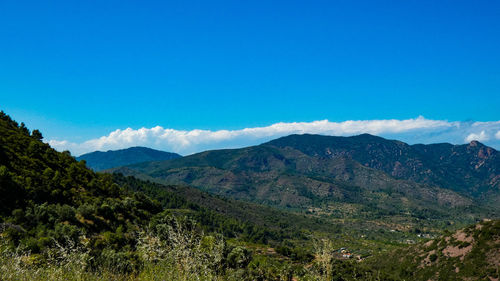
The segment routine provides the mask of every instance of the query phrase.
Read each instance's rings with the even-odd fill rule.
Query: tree
[[[36,139],[37,140],[41,141],[43,138],[42,133],[38,130],[36,129],[32,131],[32,137]]]

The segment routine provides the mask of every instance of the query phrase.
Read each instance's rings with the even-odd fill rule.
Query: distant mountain
[[[94,172],[66,152],[58,152],[42,141],[42,134],[37,130],[29,131],[23,123],[19,124],[0,110],[0,268],[0,280],[59,280],[66,276],[99,280],[116,279],[133,279],[140,275],[147,280],[152,272],[166,280],[218,279],[239,280],[279,280],[284,272],[289,279],[308,270],[310,264],[316,264],[312,242],[314,237],[338,237],[343,245],[351,240],[350,247],[369,254],[379,242],[367,239],[357,242],[360,231],[373,231],[372,239],[388,239],[380,223],[349,222],[345,224],[312,214],[297,214],[252,203],[238,201],[211,195],[197,189],[185,186],[166,186],[116,174],[112,176]],[[358,265],[339,261],[329,275],[382,276],[386,275]],[[323,268],[309,270],[307,281],[323,277]],[[189,270],[175,271],[179,264],[186,262],[186,256],[191,260]],[[195,259],[200,259],[201,269],[194,269]]]
[[[476,199],[487,194],[489,199],[498,198],[499,160],[497,151],[476,142],[461,146],[447,144],[410,146],[404,143],[364,134],[352,137],[333,137],[313,135],[294,135],[278,139],[261,145],[239,149],[208,151],[165,162],[153,162],[131,165],[114,171],[164,183],[179,184],[185,183],[216,194],[273,205],[310,210],[320,209],[325,215],[364,217],[396,216],[400,215],[423,218],[448,216],[452,212],[457,212],[465,218],[471,209],[477,207]],[[493,205],[493,210],[499,206]]]
[[[181,155],[174,153],[166,152],[143,147],[133,147],[125,149],[117,150],[114,151],[110,150],[105,152],[97,151],[81,155],[76,160],[85,160],[88,166],[94,170],[99,171],[116,167],[138,163],[152,161],[170,160],[182,157]]]
[[[367,134],[357,136],[349,137],[340,137],[313,135],[293,135],[273,140],[266,144],[281,148],[293,148],[313,157],[328,158],[332,159],[340,157],[350,158],[365,166],[383,171],[395,178],[408,180],[436,186],[477,196],[489,191],[500,191],[500,154],[494,149],[476,141],[463,145],[454,145],[446,143],[425,145],[421,144],[411,145],[398,141],[385,139]]]
[[[474,225],[426,242],[406,248],[400,249],[389,254],[386,253],[370,261],[376,268],[382,271],[391,273],[398,280],[498,280],[500,276],[500,220],[486,220]]]
[[[94,249],[92,254],[99,255],[103,245],[130,252],[130,245],[136,245],[135,235],[139,229],[145,229],[155,215],[166,217],[158,214],[165,209],[180,216],[188,216],[196,220],[205,230],[218,232],[232,238],[237,237],[242,240],[261,243],[266,243],[271,240],[276,243],[290,237],[299,238],[303,228],[328,233],[339,226],[318,220],[312,220],[303,216],[255,204],[219,198],[188,186],[165,186],[119,175],[111,176],[93,172],[81,162],[77,162],[69,153],[58,152],[42,141],[42,134],[37,130],[30,132],[23,123],[19,124],[0,110],[0,232],[1,244],[7,239],[35,253],[41,252],[48,247],[72,239],[79,241],[79,235],[85,235]],[[155,151],[150,149],[132,148],[128,150]]]
[[[57,276],[77,276],[60,270],[67,267],[73,272],[73,263],[51,263],[73,255],[65,249],[79,253],[77,267],[92,269],[79,274],[106,272],[98,279],[135,274],[149,274],[149,267],[160,273],[169,272],[184,260],[175,256],[172,265],[157,271],[150,260],[172,250],[167,242],[192,240],[201,243],[202,259],[212,253],[207,251],[221,234],[230,239],[216,253],[216,268],[228,276],[237,270],[235,280],[276,280],[284,271],[289,279],[299,275],[305,279],[356,280],[499,280],[500,221],[487,221],[423,244],[403,245],[405,241],[421,241],[444,228],[458,228],[457,224],[476,219],[485,195],[497,199],[497,152],[476,142],[460,147],[445,144],[438,147],[401,145],[408,152],[395,152],[393,144],[398,142],[365,135],[346,139],[356,148],[350,150],[337,144],[320,146],[317,141],[288,141],[284,138],[260,145],[241,149],[210,151],[166,161],[143,162],[112,170],[147,180],[115,174],[109,175],[94,172],[66,152],[58,152],[42,141],[42,134],[37,130],[29,131],[23,123],[19,124],[0,111],[0,234],[2,245],[0,263],[10,277],[0,279],[31,279],[56,265]],[[388,173],[378,165],[369,166],[377,159],[382,167],[391,167],[393,161],[406,153],[411,160],[405,163],[421,162],[430,180],[418,178],[417,167],[400,175]],[[449,176],[460,186],[438,186],[439,179],[446,180],[438,171],[452,171]],[[341,259],[338,250],[346,246],[360,261],[353,262]],[[210,194],[200,189],[221,195],[290,208],[284,210]],[[375,155],[370,162],[363,162],[355,152],[362,149]],[[155,182],[190,183],[198,188],[182,185],[162,185]],[[192,245],[181,244],[180,250],[191,256]],[[236,260],[245,257],[245,264],[218,262]],[[498,204],[488,206],[488,216],[498,209]],[[160,248],[159,252],[148,252],[151,247]],[[332,152],[335,147],[340,149],[335,157]],[[316,151],[329,151],[324,155]]]

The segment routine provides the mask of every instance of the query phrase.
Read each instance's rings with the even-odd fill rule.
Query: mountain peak
[[[159,150],[158,150],[146,147],[140,146],[132,146],[132,147],[120,149],[112,150],[108,150],[104,152],[110,152],[125,151],[136,151],[140,150],[149,151],[161,151]],[[102,152],[104,151],[95,151],[98,152]],[[91,153],[93,153],[92,151]],[[88,152],[87,154],[89,154]]]
[[[167,152],[139,146],[138,146],[117,150],[109,150],[105,152],[98,151],[85,154],[77,157],[77,160],[85,160],[89,167],[97,171],[109,169],[115,167],[122,166],[144,162],[169,160],[182,157],[180,155],[175,153]]]
[[[478,147],[485,146],[485,145],[476,140],[472,140],[469,144],[470,147]]]
[[[358,135],[356,135],[352,137],[365,138],[382,138],[378,136],[377,136],[367,133],[363,133]]]
[[[354,139],[366,141],[392,141],[387,139],[386,139],[382,137],[374,135],[368,133],[364,133],[358,135],[347,137],[346,138]]]
[[[278,139],[266,144],[282,148],[287,147],[295,149],[310,156],[330,158],[343,157],[349,157],[365,166],[384,171],[388,174],[399,179],[409,179],[421,183],[474,193],[480,190],[486,190],[496,186],[496,181],[491,180],[497,178],[499,158],[496,150],[477,141],[473,141],[464,145],[439,144],[423,145],[409,145],[403,142],[388,139],[368,134],[362,134],[357,136],[347,137],[339,137],[314,135],[302,136],[297,135]]]

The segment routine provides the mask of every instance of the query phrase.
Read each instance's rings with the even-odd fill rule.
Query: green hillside
[[[293,148],[311,156],[330,158],[335,158],[339,156],[351,158],[364,166],[380,170],[396,178],[432,185],[476,196],[487,194],[491,191],[498,192],[500,185],[500,154],[495,149],[486,146],[476,141],[463,145],[454,145],[445,143],[425,145],[421,144],[411,145],[395,140],[389,140],[379,137],[366,134],[350,137],[342,137],[311,135],[292,135],[271,141],[265,145],[283,148]]]
[[[326,217],[375,220],[383,219],[389,222],[404,220],[411,221],[416,219],[435,220],[451,220],[471,223],[483,215],[498,211],[498,206],[480,207],[476,203],[479,199],[468,194],[437,186],[420,183],[410,180],[396,178],[381,170],[365,166],[349,157],[341,155],[334,157],[326,157],[309,154],[291,147],[282,147],[266,144],[241,149],[208,151],[169,161],[143,163],[110,170],[166,184],[187,184],[218,195],[280,207],[299,212],[317,212]]]
[[[133,245],[132,233],[138,230],[140,226],[148,223],[151,217],[162,210],[160,204],[141,194],[130,192],[114,183],[110,175],[97,174],[86,168],[84,162],[78,162],[68,153],[59,153],[43,142],[41,133],[36,130],[30,133],[23,123],[19,124],[0,112],[0,194],[0,216],[4,233],[12,243],[22,245],[33,253],[41,253],[44,248],[52,246],[56,243],[63,243],[68,238],[75,242],[82,236],[87,237],[93,248],[101,250],[105,248],[130,250]]]
[[[159,275],[162,280],[189,280],[202,278],[206,280],[287,280],[293,276],[309,279],[322,276],[322,265],[315,261],[313,239],[333,233],[342,233],[339,225],[329,224],[318,218],[293,214],[254,204],[219,198],[186,186],[164,186],[118,175],[98,174],[88,169],[83,161],[78,162],[67,152],[59,153],[43,142],[41,133],[36,130],[30,132],[23,123],[19,124],[2,112],[0,116],[0,189],[2,193],[0,219],[0,280],[155,280]],[[345,267],[337,262],[335,274],[360,274],[375,276],[376,272],[366,268],[362,271],[355,265]],[[304,270],[307,264],[315,267]],[[335,273],[329,268],[328,275]]]
[[[237,150],[214,151],[163,162],[144,163],[119,170],[138,177],[96,173],[86,167],[85,161],[77,161],[67,152],[59,153],[43,142],[41,133],[16,122],[1,111],[0,118],[0,259],[0,280],[422,280],[439,275],[447,278],[476,276],[497,278],[498,272],[498,222],[485,222],[431,243],[407,246],[412,243],[421,242],[445,229],[455,229],[484,211],[473,206],[477,199],[445,189],[393,178],[382,171],[364,166],[349,158],[330,159],[310,156],[297,150],[264,145]],[[178,184],[159,184],[170,175]],[[186,185],[185,182],[202,186],[211,193]],[[447,274],[445,269],[458,268],[457,275]],[[429,260],[425,267],[418,267],[427,255]],[[155,168],[154,173],[146,174],[143,169]],[[240,184],[238,190],[232,190],[234,184]],[[387,255],[399,260],[390,262]],[[230,199],[227,195],[246,200]],[[458,212],[462,212],[462,219],[457,218]],[[350,257],[342,257],[347,250]],[[414,270],[405,271],[403,265]]]
[[[244,241],[266,243],[271,240],[277,243],[299,232],[299,227],[289,228],[286,236],[274,223],[285,222],[290,225],[291,221],[298,222],[311,229],[322,228],[314,225],[304,218],[253,204],[238,204],[232,201],[220,199],[188,187],[172,186],[163,186],[117,175],[99,174],[87,169],[84,161],[77,161],[67,153],[57,152],[41,141],[42,135],[35,129],[31,134],[24,124],[19,125],[2,112],[0,123],[0,190],[2,195],[0,199],[0,229],[13,245],[20,245],[33,253],[42,253],[45,248],[51,247],[58,243],[66,243],[68,237],[76,244],[83,235],[90,240],[90,248],[101,250],[107,248],[134,251],[135,232],[149,225],[154,216],[165,216],[169,214],[178,214],[195,219],[205,231],[225,234],[228,238],[235,237]]]

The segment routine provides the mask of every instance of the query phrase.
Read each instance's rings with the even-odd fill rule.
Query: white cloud
[[[118,129],[105,136],[85,141],[81,143],[75,143],[64,140],[50,140],[49,144],[59,150],[69,150],[76,155],[98,150],[108,150],[126,148],[132,146],[145,146],[185,154],[189,154],[209,149],[232,148],[258,144],[276,138],[287,135],[308,133],[316,134],[346,136],[366,133],[399,139],[411,143],[447,142],[460,143],[464,140],[475,139],[481,141],[489,140],[488,135],[497,131],[497,138],[499,139],[500,121],[490,122],[451,122],[444,120],[430,120],[421,116],[417,118],[402,120],[393,119],[389,120],[352,120],[341,122],[331,122],[327,120],[308,122],[294,122],[286,123],[282,122],[263,127],[246,128],[238,130],[220,130],[216,131],[195,129],[191,130],[178,130],[157,126],[152,128],[128,129]]]
[[[477,141],[483,142],[489,140],[489,137],[484,130],[479,133],[480,134],[473,133],[469,134],[465,139],[466,142]]]
[[[500,140],[500,130],[495,134],[495,138]]]

